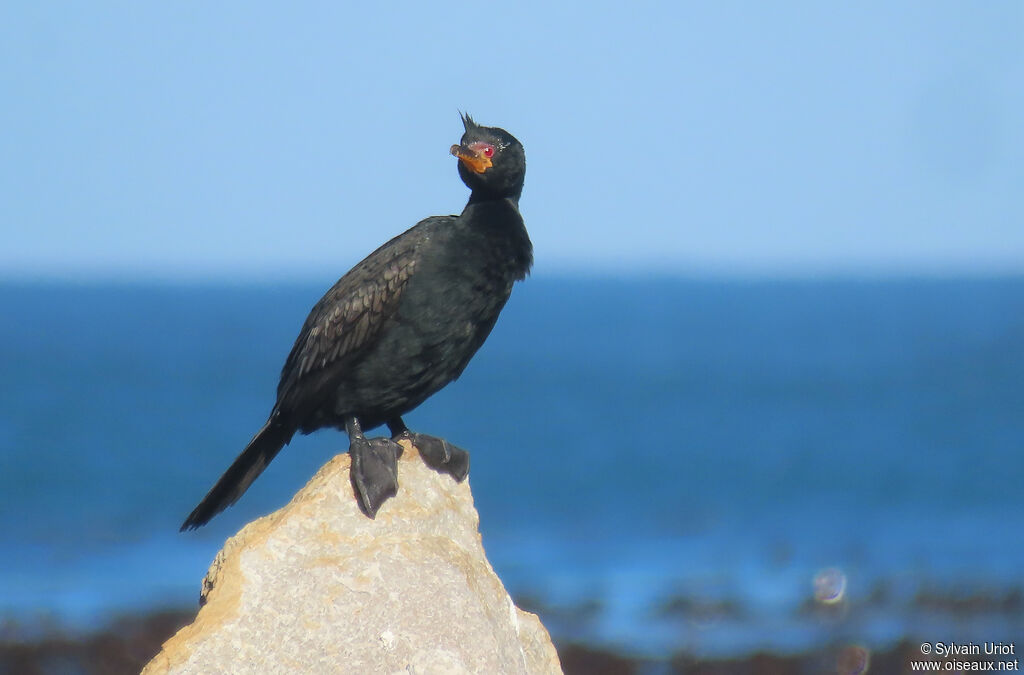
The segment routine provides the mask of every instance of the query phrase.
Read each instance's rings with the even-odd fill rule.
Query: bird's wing
[[[279,404],[299,382],[313,378],[354,354],[367,345],[396,310],[407,282],[416,269],[421,244],[429,239],[428,229],[434,219],[427,219],[408,231],[396,237],[376,250],[341,278],[312,309],[283,367],[278,392]]]

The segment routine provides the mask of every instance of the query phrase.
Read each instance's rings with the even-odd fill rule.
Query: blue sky
[[[239,278],[336,276],[386,239],[428,215],[459,212],[467,196],[447,149],[462,133],[457,110],[468,110],[481,123],[505,127],[525,142],[529,168],[522,206],[536,249],[536,274],[668,271],[684,274],[974,273],[1024,271],[1024,4],[1019,2],[705,3],[360,3],[181,3],[6,3],[0,11],[0,231],[0,276]]]

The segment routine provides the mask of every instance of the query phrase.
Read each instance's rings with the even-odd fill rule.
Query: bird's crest
[[[465,131],[468,132],[472,129],[478,128],[478,126],[471,117],[468,113],[460,112],[461,117],[463,122]]]

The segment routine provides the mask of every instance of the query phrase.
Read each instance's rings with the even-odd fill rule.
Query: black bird
[[[410,439],[428,465],[461,481],[468,475],[469,453],[440,438],[409,432],[401,417],[459,376],[489,334],[516,281],[524,279],[532,264],[532,246],[518,207],[525,176],[525,152],[519,141],[503,129],[479,126],[467,115],[463,115],[464,133],[459,144],[451,146],[462,181],[473,191],[461,215],[429,217],[377,249],[343,276],[312,309],[282,369],[276,403],[263,427],[183,523],[182,531],[201,526],[236,501],[298,431],[305,434],[330,426],[348,432],[352,483],[361,509],[372,519],[383,502],[397,493],[397,463],[403,438]],[[387,424],[392,438],[365,438],[364,431]]]

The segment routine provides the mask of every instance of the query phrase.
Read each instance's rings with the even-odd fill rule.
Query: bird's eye
[[[493,146],[488,145],[483,148],[483,155],[488,158],[493,157],[495,151]]]

